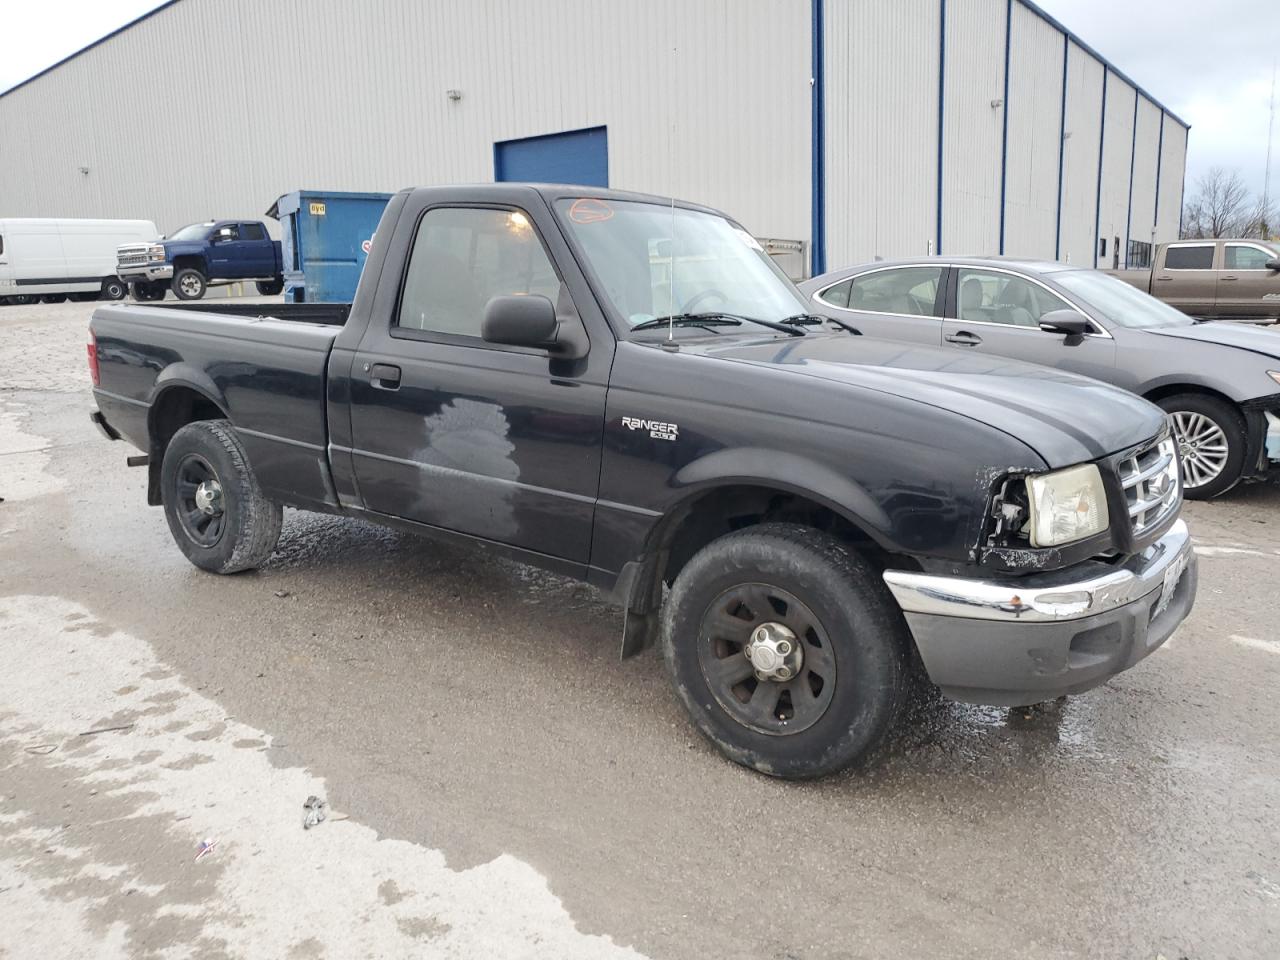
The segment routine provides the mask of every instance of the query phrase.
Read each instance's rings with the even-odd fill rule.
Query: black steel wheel
[[[904,701],[909,671],[910,638],[901,614],[877,572],[851,547],[818,530],[786,523],[768,523],[733,532],[707,544],[688,561],[673,583],[663,611],[663,653],[677,692],[699,731],[732,760],[769,775],[791,778],[819,777],[863,760],[884,739]]]
[[[175,542],[191,562],[202,569],[224,574],[255,568],[270,558],[281,531],[282,513],[280,505],[267,499],[260,489],[234,427],[226,419],[189,423],[175,432],[164,453],[160,482],[166,517]]]
[[[126,285],[122,280],[115,277],[103,279],[100,292],[100,298],[104,300],[115,301],[122,300],[126,294]]]
[[[838,683],[836,654],[820,620],[807,605],[782,587],[761,583],[743,583],[726,590],[708,607],[699,631],[699,659],[705,681],[720,705],[741,725],[763,733],[784,735],[804,731],[818,721],[829,707]]]
[[[272,296],[279,295],[282,291],[284,286],[284,282],[282,278],[276,278],[269,281],[257,281],[255,285],[259,295],[264,296]]]

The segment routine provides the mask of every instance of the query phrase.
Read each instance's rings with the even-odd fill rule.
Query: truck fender
[[[190,391],[202,397],[225,417],[229,417],[229,408],[224,395],[207,373],[188,363],[177,362],[164,369],[157,378],[148,398],[147,426],[149,442],[148,470],[148,504],[160,505],[160,471],[163,461],[164,449],[158,435],[161,429],[158,418],[164,409],[166,395],[174,390],[179,389]]]

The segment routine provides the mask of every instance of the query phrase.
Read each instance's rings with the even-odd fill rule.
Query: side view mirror
[[[1273,258],[1265,262],[1264,266],[1268,269],[1274,271],[1280,271],[1280,258]]]
[[[211,240],[215,243],[227,242],[232,239],[232,231],[228,228],[224,228],[217,231]]]
[[[490,299],[486,305],[481,328],[482,339],[487,342],[516,346],[548,348],[555,345],[558,326],[555,308],[547,297],[539,295],[524,295],[520,296],[496,296]]]
[[[1087,317],[1073,310],[1065,309],[1048,312],[1040,318],[1039,325],[1041,330],[1050,333],[1063,334],[1069,336],[1082,336],[1092,330],[1092,323]]]

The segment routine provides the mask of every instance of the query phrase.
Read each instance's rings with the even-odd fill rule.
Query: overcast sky
[[[1253,191],[1261,193],[1268,132],[1268,109],[1274,63],[1280,54],[1280,10],[1269,0],[1039,0],[1039,4],[1192,126],[1188,162],[1188,194],[1193,190],[1196,178],[1211,165],[1238,168]],[[3,0],[0,4],[0,91],[8,88],[156,6],[156,0]],[[1273,162],[1272,196],[1280,192],[1280,148]],[[897,2],[893,0],[826,0],[830,2]],[[639,2],[643,0],[609,0],[613,2]]]

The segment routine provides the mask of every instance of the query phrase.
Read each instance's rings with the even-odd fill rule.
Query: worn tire
[[[1157,404],[1175,419],[1181,413],[1200,415],[1211,421],[1222,431],[1227,443],[1227,457],[1221,473],[1214,479],[1194,488],[1185,485],[1190,478],[1184,461],[1184,496],[1190,500],[1207,500],[1221,495],[1239,483],[1244,473],[1247,442],[1247,429],[1243,415],[1231,404],[1211,396],[1193,393],[1187,393],[1164,398]]]
[[[69,296],[65,294],[50,294],[39,297],[41,302],[47,304],[58,304],[66,302]]]
[[[197,300],[202,299],[207,291],[208,280],[201,271],[194,268],[188,267],[177,270],[172,279],[170,286],[175,295],[182,300]]]
[[[221,574],[229,574],[258,567],[270,557],[278,540],[282,522],[282,508],[264,496],[253,473],[242,445],[229,420],[212,420],[189,423],[176,432],[165,450],[161,472],[161,490],[165,513],[172,534],[179,547],[191,562],[202,569]],[[179,479],[180,467],[190,458],[204,461],[211,469],[221,488],[224,524],[216,543],[206,546],[199,544],[185,522]]]
[[[157,302],[164,299],[166,288],[164,284],[159,282],[135,282],[130,285],[130,291],[134,299],[139,302]]]
[[[823,532],[792,524],[768,523],[725,535],[700,550],[678,574],[664,608],[662,639],[664,656],[678,695],[699,731],[731,760],[769,775],[795,779],[820,777],[860,761],[880,742],[895,722],[906,696],[911,641],[901,614],[877,573],[853,550]],[[718,642],[702,626],[721,597],[744,584],[761,584],[788,592],[814,614],[834,651],[837,678],[824,712],[805,729],[778,734],[760,731],[738,720],[721,704],[702,666],[699,647]]]
[[[118,301],[124,299],[127,291],[126,284],[118,278],[111,277],[103,279],[99,295],[100,300],[113,301]]]
[[[284,285],[283,279],[278,278],[270,281],[257,281],[255,284],[258,294],[262,296],[275,296],[282,292]]]

